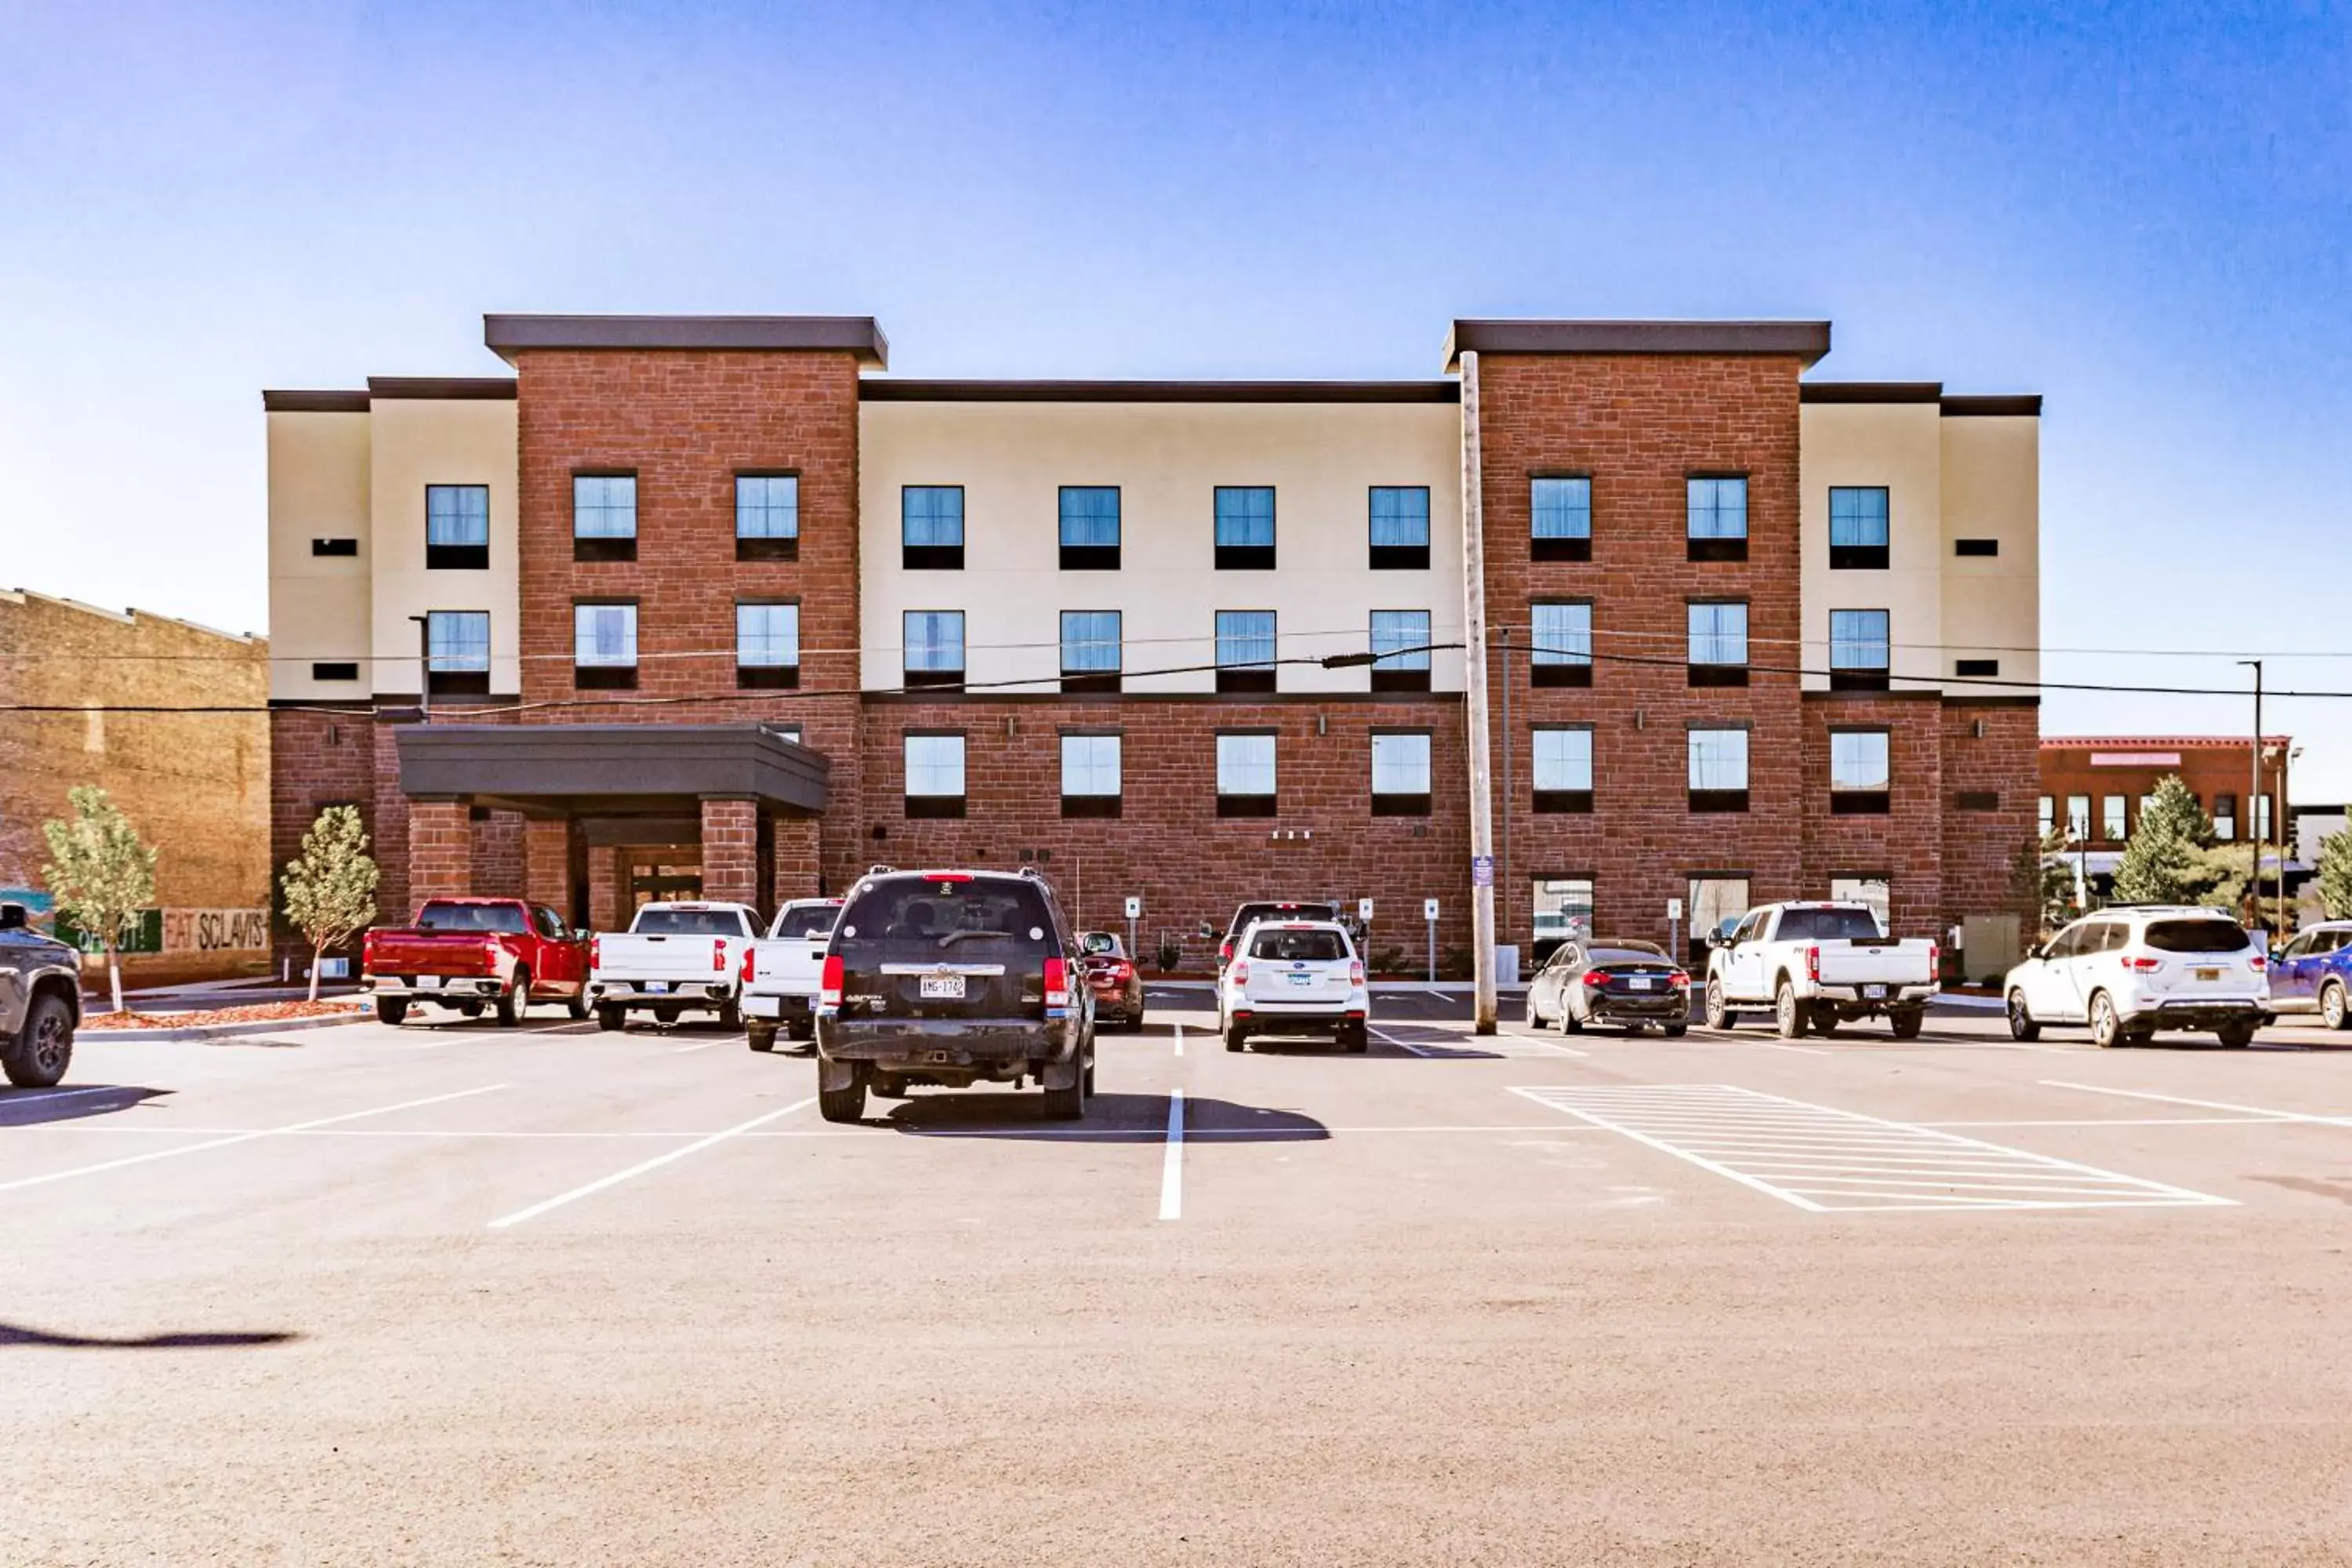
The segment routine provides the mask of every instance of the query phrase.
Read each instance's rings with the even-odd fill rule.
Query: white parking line
[[[302,1132],[355,1120],[431,1105],[500,1089],[508,1085],[495,1084],[285,1126],[243,1132],[202,1142],[128,1156],[88,1165],[0,1183],[0,1193],[240,1143],[267,1137]]]
[[[704,1138],[679,1149],[670,1151],[614,1173],[489,1222],[488,1228],[502,1228],[519,1224],[748,1131],[816,1102],[813,1096]]]
[[[669,1054],[686,1054],[709,1048],[714,1046],[731,1043],[729,1037],[695,1042],[683,1046],[673,1047]]]
[[[1183,1114],[1184,1096],[1181,1089],[1171,1090],[1159,1220],[1172,1221],[1181,1218],[1181,1157],[1184,1136]]]
[[[2061,1080],[2040,1080],[2044,1086],[2066,1088],[2088,1092],[2189,1106],[2200,1109],[2230,1111],[2273,1121],[2352,1127],[2352,1116],[2318,1114],[2282,1110],[2143,1091],[2138,1091]]]
[[[1375,1026],[1367,1025],[1367,1032],[1375,1038],[1405,1050],[1416,1057],[1424,1058],[1430,1057],[1432,1053],[1414,1045],[1398,1038]]]

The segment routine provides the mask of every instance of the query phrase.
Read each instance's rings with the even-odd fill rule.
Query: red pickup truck
[[[371,930],[363,942],[362,990],[373,997],[379,1020],[398,1026],[415,1003],[430,1002],[474,1018],[492,1007],[501,1026],[514,1026],[537,997],[562,998],[574,1019],[587,1016],[588,936],[571,930],[554,910],[517,899],[457,898],[427,900],[410,927]]]

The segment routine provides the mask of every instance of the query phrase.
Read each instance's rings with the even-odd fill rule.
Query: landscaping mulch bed
[[[367,1009],[346,1002],[300,1002],[236,1005],[218,1008],[142,1013],[115,1012],[85,1015],[79,1027],[88,1030],[164,1030],[250,1023],[262,1023],[360,1015]]]

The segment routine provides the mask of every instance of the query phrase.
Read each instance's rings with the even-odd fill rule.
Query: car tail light
[[[2161,968],[2161,961],[2152,956],[2126,956],[2122,961],[2125,968],[2136,973],[2151,973]]]
[[[1246,985],[1249,977],[1247,960],[1240,960],[1233,963],[1231,966],[1231,975],[1235,984]]]
[[[1670,988],[1675,989],[1687,990],[1691,984],[1691,976],[1685,972],[1677,970],[1669,976]]]
[[[839,1007],[843,1001],[845,984],[845,965],[843,957],[838,954],[830,954],[824,959],[821,973],[819,1005],[824,1006]]]
[[[1583,983],[1589,986],[1599,987],[1606,986],[1608,977],[1601,972],[1595,970],[1586,972],[1582,977]]]
[[[1928,948],[1928,964],[1931,983],[1940,981],[1940,945],[1931,942]]]
[[[1821,979],[1821,949],[1817,946],[1808,947],[1806,953],[1807,976],[1810,983],[1818,984]]]
[[[1112,978],[1123,982],[1132,977],[1133,970],[1131,963],[1124,961],[1118,961],[1110,965],[1109,972]]]
[[[748,942],[744,949],[739,970],[739,981],[747,985],[752,982],[754,967],[754,948]]]
[[[712,954],[713,973],[724,974],[727,966],[725,939],[714,938]]]
[[[1045,1005],[1050,1008],[1068,1005],[1067,967],[1065,959],[1048,956],[1044,962],[1044,975]]]
[[[592,969],[601,967],[601,937],[592,936],[589,946],[590,963]]]
[[[1364,963],[1358,961],[1350,963],[1349,977],[1351,985],[1363,985],[1366,982],[1366,971]]]
[[[1219,952],[1220,963],[1223,963],[1231,961],[1233,957],[1233,943],[1231,940],[1226,940],[1221,943]]]
[[[2267,958],[2261,954],[2255,954],[2250,958],[2249,963],[2251,971],[2260,973],[2265,971],[2267,966]]]

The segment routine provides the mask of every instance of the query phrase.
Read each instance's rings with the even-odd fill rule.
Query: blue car
[[[2270,980],[2271,1005],[2278,1014],[2317,1013],[2326,1027],[2339,1031],[2352,1026],[2352,920],[2317,923],[2303,930],[2281,954],[2273,966]]]

